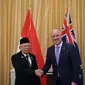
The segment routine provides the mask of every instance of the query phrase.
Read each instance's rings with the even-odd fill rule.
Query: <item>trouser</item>
[[[56,84],[57,85],[61,85],[60,78],[61,77],[57,77]]]

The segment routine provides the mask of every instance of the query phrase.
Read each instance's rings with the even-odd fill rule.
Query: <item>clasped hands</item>
[[[39,77],[41,77],[43,75],[43,71],[41,69],[37,69],[36,71],[35,69],[35,74]]]

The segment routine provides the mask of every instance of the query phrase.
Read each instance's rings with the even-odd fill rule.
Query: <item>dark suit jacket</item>
[[[29,53],[32,63],[32,65],[33,66],[29,67],[29,63],[28,62],[23,55],[22,52],[21,52],[14,54],[12,57],[12,64],[15,69],[15,74],[16,78],[15,81],[15,85],[40,85],[40,80],[39,79],[35,74],[34,70],[38,69],[35,57],[33,54]]]
[[[58,71],[60,75],[61,85],[72,85],[70,84],[72,81],[77,83],[78,76],[79,70],[78,60],[76,52],[74,47],[73,46],[73,45],[65,43],[63,43],[61,50],[60,56],[59,59],[59,64],[58,66],[56,62],[55,51],[55,46],[54,45],[48,48],[47,52],[46,61],[46,62],[43,68],[42,69],[44,72],[44,74],[47,72],[51,65],[52,63],[53,71],[53,82],[54,84],[52,85],[56,85],[56,80],[58,75]]]

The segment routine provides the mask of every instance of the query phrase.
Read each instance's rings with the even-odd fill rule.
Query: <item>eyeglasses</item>
[[[30,45],[21,45],[21,47],[28,48],[26,47],[30,48]]]

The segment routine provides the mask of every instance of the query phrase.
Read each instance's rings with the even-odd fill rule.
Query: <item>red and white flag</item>
[[[43,57],[39,43],[36,33],[36,32],[32,19],[30,12],[30,9],[28,9],[28,11],[24,24],[23,29],[22,27],[21,37],[28,37],[29,41],[30,39],[31,49],[31,53],[33,53],[36,57],[38,68],[41,69],[42,68],[44,64],[44,60]],[[46,76],[42,77],[44,78],[40,78],[41,84],[42,85],[47,85],[46,80]]]

